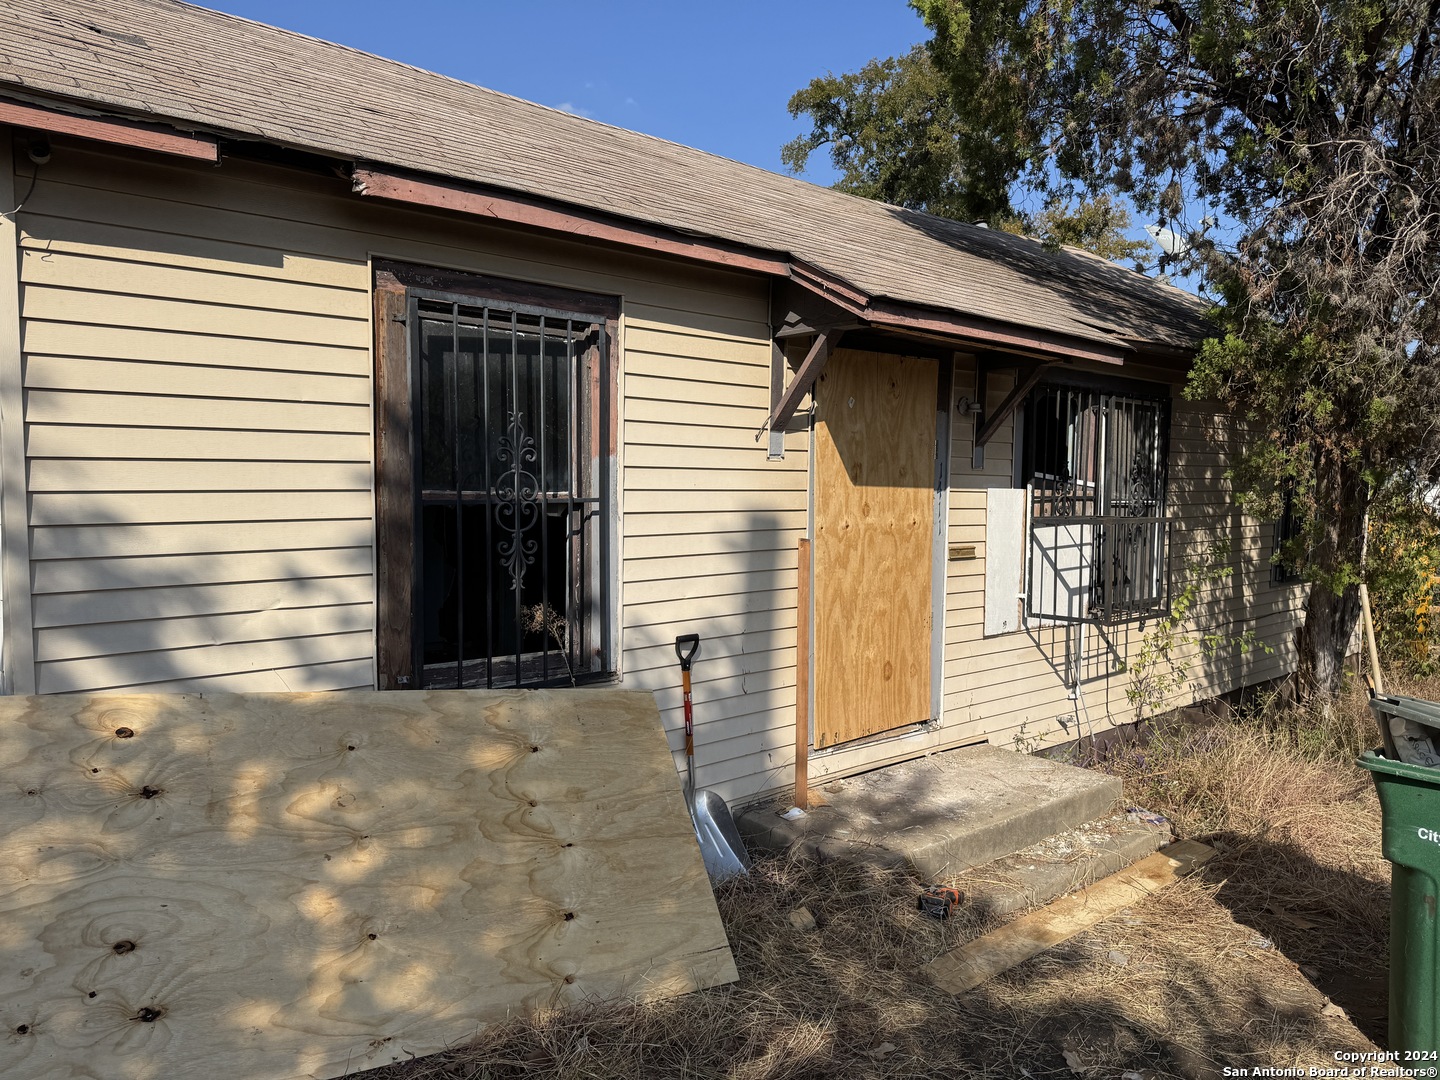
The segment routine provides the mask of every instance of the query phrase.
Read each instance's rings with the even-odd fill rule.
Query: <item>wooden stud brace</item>
[[[1022,377],[1018,378],[1015,385],[991,416],[982,412],[977,419],[978,429],[975,434],[974,445],[977,449],[982,449],[994,435],[1000,427],[1038,382],[1053,366],[1049,364],[1038,364]],[[983,396],[980,401],[983,409],[984,402]]]
[[[783,430],[795,412],[800,401],[821,373],[834,347],[834,343],[838,336],[838,331],[831,329],[820,331],[805,358],[770,416],[757,434],[757,441],[766,430]]]
[[[214,163],[219,161],[218,141],[212,136],[178,131],[174,129],[115,118],[78,116],[41,107],[0,100],[0,122],[55,134],[71,135],[96,141],[142,149]]]
[[[778,339],[772,339],[771,381],[770,392],[770,407],[773,412],[777,408],[784,391],[784,383],[786,360],[784,348]],[[785,452],[785,432],[783,428],[771,428],[769,432],[769,441],[767,453],[767,460],[783,460]]]

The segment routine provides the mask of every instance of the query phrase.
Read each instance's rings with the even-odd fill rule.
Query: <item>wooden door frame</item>
[[[523,304],[559,308],[594,317],[603,326],[605,360],[594,388],[599,417],[596,451],[599,469],[597,487],[611,511],[599,525],[598,588],[612,597],[601,623],[601,649],[608,669],[618,670],[618,619],[620,598],[616,571],[616,531],[618,490],[618,355],[620,300],[616,297],[377,258],[373,264],[375,446],[376,680],[377,690],[417,689],[413,644],[415,509],[413,382],[409,306],[412,289],[462,294],[482,302]]]
[[[810,755],[823,757],[843,753],[879,742],[908,737],[938,728],[944,725],[944,654],[949,545],[948,541],[955,367],[962,353],[928,342],[899,347],[894,338],[847,331],[834,348],[882,352],[890,356],[928,359],[937,363],[936,422],[933,491],[931,584],[931,719],[846,742],[817,749],[815,585],[814,559],[810,560],[809,604],[796,615],[810,625],[808,654],[796,662],[805,664],[807,700],[805,713],[808,718],[807,748]],[[816,533],[816,427],[813,400],[808,428],[807,499],[806,538],[813,543]]]

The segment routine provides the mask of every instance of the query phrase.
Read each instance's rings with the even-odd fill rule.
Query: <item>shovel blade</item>
[[[729,809],[722,797],[710,790],[699,790],[692,798],[691,809],[697,837],[707,873],[713,884],[747,872],[750,865],[749,857]]]

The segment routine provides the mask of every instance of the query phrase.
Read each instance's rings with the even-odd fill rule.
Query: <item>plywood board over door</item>
[[[931,596],[938,367],[936,361],[841,349],[832,356],[816,390],[814,568],[815,582],[815,743],[821,748],[931,719]]]
[[[0,1079],[11,1080],[336,1077],[439,1050],[514,1014],[597,1000],[660,998],[733,980],[736,973],[652,694],[613,690],[378,692],[194,696],[0,697],[0,927]]]

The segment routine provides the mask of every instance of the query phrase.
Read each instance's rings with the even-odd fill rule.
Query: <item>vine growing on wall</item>
[[[1219,540],[1202,558],[1187,560],[1184,572],[1185,585],[1173,598],[1168,612],[1142,637],[1138,653],[1125,665],[1131,679],[1126,691],[1127,701],[1135,708],[1137,721],[1153,717],[1171,703],[1175,694],[1188,682],[1195,662],[1199,659],[1212,660],[1224,653],[1242,656],[1256,649],[1268,654],[1273,651],[1250,627],[1236,634],[1224,630],[1202,631],[1186,626],[1203,593],[1232,576],[1235,571],[1229,560],[1230,544]]]

